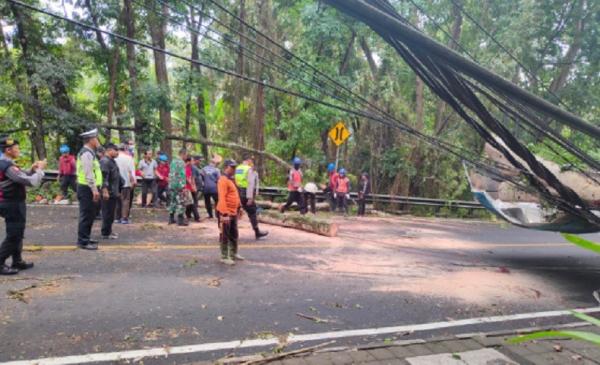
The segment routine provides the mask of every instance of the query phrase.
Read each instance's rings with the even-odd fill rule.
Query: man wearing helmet
[[[70,152],[70,147],[64,144],[59,148],[61,155],[59,158],[58,180],[60,184],[61,194],[54,199],[58,202],[68,197],[69,193],[69,187],[75,194],[77,190],[76,169],[76,161],[74,156]]]
[[[286,203],[280,207],[280,212],[283,213],[295,202],[297,203],[301,214],[306,214],[306,212],[302,190],[302,183],[303,175],[302,171],[300,167],[302,163],[301,159],[296,156],[293,160],[293,167],[290,171],[288,175],[288,198]]]
[[[346,171],[343,167],[339,171],[339,176],[337,180],[335,192],[337,200],[337,205],[341,212],[343,208],[343,210],[346,215],[349,213],[348,204],[349,195],[351,187],[350,186],[350,180],[346,175]]]
[[[339,174],[336,172],[336,168],[335,163],[329,163],[327,167],[328,175],[328,184],[325,190],[329,194],[330,204],[330,209],[332,213],[336,211],[337,204],[335,196],[335,190],[337,183],[337,179],[339,178]]]

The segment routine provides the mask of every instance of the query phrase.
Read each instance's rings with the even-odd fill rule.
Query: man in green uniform
[[[79,135],[84,140],[84,144],[77,157],[77,195],[79,203],[79,219],[77,245],[80,249],[93,250],[98,250],[97,240],[91,239],[91,231],[97,212],[97,206],[100,201],[100,196],[99,187],[102,186],[102,173],[99,161],[96,155],[96,150],[100,145],[98,138],[98,129],[93,129]]]
[[[259,191],[259,177],[254,168],[254,157],[248,154],[243,156],[244,162],[235,169],[235,182],[239,190],[242,207],[247,213],[253,229],[255,233],[255,238],[259,239],[268,235],[268,232],[261,232],[258,225],[257,210],[255,199]]]
[[[6,236],[0,246],[0,275],[13,275],[22,270],[33,268],[33,263],[24,262],[22,257],[23,241],[26,223],[26,186],[39,186],[44,175],[45,161],[41,161],[34,163],[30,171],[26,172],[17,167],[14,162],[20,155],[19,145],[16,140],[6,136],[0,138],[0,188],[0,216],[5,219]],[[11,267],[5,266],[5,261],[12,256],[12,263]]]
[[[186,176],[186,167],[185,160],[188,154],[186,149],[182,148],[179,152],[179,158],[173,158],[170,166],[169,179],[169,199],[170,199],[168,207],[169,217],[169,224],[176,224],[175,217],[177,215],[177,224],[180,226],[184,226],[188,225],[184,218],[186,195],[185,185],[187,181]]]

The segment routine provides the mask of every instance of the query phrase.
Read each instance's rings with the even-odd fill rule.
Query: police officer
[[[258,224],[257,211],[257,207],[255,202],[255,198],[258,194],[259,190],[259,177],[254,168],[254,157],[248,154],[243,156],[244,159],[242,164],[238,166],[235,171],[235,181],[239,191],[242,207],[247,213],[253,229],[255,233],[255,238],[259,239],[268,235],[268,231],[260,231]]]
[[[33,268],[33,263],[25,262],[22,258],[23,239],[26,223],[26,186],[40,186],[44,174],[43,170],[46,166],[46,161],[39,161],[33,164],[31,171],[26,172],[18,168],[13,161],[20,156],[19,145],[17,141],[6,136],[0,138],[0,151],[2,155],[0,159],[0,214],[5,220],[6,236],[0,247],[0,275],[15,275],[21,270]],[[5,261],[12,256],[12,267],[5,266]]]
[[[77,155],[77,195],[79,203],[79,219],[77,245],[80,249],[93,250],[98,250],[97,240],[91,239],[91,231],[97,211],[97,205],[100,201],[100,194],[99,187],[102,186],[102,173],[99,161],[96,155],[96,150],[100,145],[98,138],[98,129],[93,129],[79,135],[83,139],[84,145]]]

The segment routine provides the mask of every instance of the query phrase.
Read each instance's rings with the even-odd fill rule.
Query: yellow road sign
[[[329,132],[329,136],[334,143],[338,146],[344,143],[351,135],[351,133],[346,127],[342,121],[339,121]]]

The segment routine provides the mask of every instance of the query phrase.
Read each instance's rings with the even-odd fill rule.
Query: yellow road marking
[[[138,249],[161,250],[167,249],[176,250],[185,250],[189,249],[202,250],[209,250],[218,249],[219,245],[218,242],[213,244],[113,244],[99,245],[99,250],[117,250]],[[250,249],[267,249],[282,248],[286,249],[309,248],[328,248],[332,245],[300,244],[240,244],[240,247],[245,250]],[[24,251],[32,252],[41,251],[69,251],[79,249],[74,245],[24,245]]]

